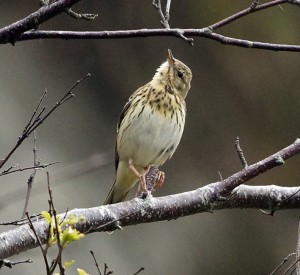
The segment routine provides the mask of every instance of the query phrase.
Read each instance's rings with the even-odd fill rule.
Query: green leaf
[[[64,247],[68,245],[70,242],[78,240],[84,237],[84,234],[81,233],[75,229],[71,228],[73,227],[69,227],[64,230],[63,230],[62,234],[62,238],[61,240],[62,244]]]
[[[50,224],[52,222],[52,218],[50,214],[48,214],[50,213],[46,211],[42,211],[41,214],[45,219],[48,224]]]
[[[64,264],[64,266],[67,270],[67,268],[75,263],[75,260],[74,259],[70,261],[66,261]]]
[[[77,268],[77,271],[79,275],[91,275],[87,273],[83,270],[83,269]]]

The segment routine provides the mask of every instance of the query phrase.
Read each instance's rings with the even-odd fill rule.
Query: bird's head
[[[171,50],[168,50],[168,54],[167,61],[162,64],[158,69],[152,81],[157,81],[164,85],[170,85],[175,88],[181,98],[184,100],[191,86],[192,73],[189,67],[179,60],[174,58]]]

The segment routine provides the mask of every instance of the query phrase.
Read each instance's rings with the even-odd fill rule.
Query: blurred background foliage
[[[207,39],[196,38],[194,47],[179,39],[170,37],[144,38],[120,40],[40,40],[19,42],[14,45],[0,45],[0,86],[1,90],[0,111],[0,149],[3,157],[15,143],[45,88],[49,91],[45,102],[50,108],[77,80],[90,71],[93,76],[76,89],[76,97],[55,113],[37,131],[38,157],[45,163],[56,161],[61,162],[49,169],[56,207],[59,213],[67,209],[96,206],[102,203],[114,180],[114,159],[113,154],[118,117],[129,95],[137,88],[151,79],[156,69],[166,58],[168,47],[172,50],[175,57],[185,62],[193,71],[192,88],[187,98],[188,113],[185,132],[180,145],[173,158],[162,167],[167,176],[165,185],[153,195],[160,196],[192,190],[218,180],[218,170],[226,177],[242,168],[234,147],[235,138],[239,135],[248,163],[253,163],[279,150],[293,142],[299,135],[300,128],[299,73],[300,53],[266,51],[226,46]],[[300,210],[277,211],[273,217],[264,215],[257,209],[217,211],[183,218],[178,220],[130,227],[110,235],[102,233],[90,235],[67,248],[64,255],[65,260],[75,259],[78,266],[93,274],[97,273],[89,250],[93,250],[102,265],[105,261],[116,274],[130,274],[145,266],[145,274],[268,274],[290,253],[295,251]],[[42,25],[40,29],[71,30],[108,30],[154,28],[160,28],[159,18],[150,1],[102,1],[90,0],[81,2],[73,8],[79,12],[99,13],[99,17],[93,22],[74,20],[63,13]],[[222,34],[251,40],[277,43],[300,44],[299,24],[300,16],[298,6],[284,5],[249,15],[219,30]],[[249,6],[251,1],[190,0],[186,1],[172,1],[170,27],[191,28],[205,27]],[[1,186],[0,198],[1,221],[18,219],[21,215],[27,186],[26,181],[31,172],[23,172],[0,178]],[[295,186],[299,185],[299,156],[295,156],[283,166],[258,177],[248,184]],[[38,1],[26,1],[12,0],[1,3],[0,22],[1,28],[26,16],[39,8]],[[35,180],[29,207],[30,213],[38,213],[48,208],[45,171],[39,171]],[[11,260],[33,258],[34,264],[15,267],[6,274],[32,274],[38,271],[43,272],[44,266],[40,250],[34,249]],[[33,161],[33,141],[30,137],[13,156],[9,162],[29,166]],[[69,274],[76,274],[73,266]]]

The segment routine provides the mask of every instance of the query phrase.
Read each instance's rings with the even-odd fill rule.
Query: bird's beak
[[[168,56],[167,60],[170,67],[174,67],[174,61],[175,61],[172,53],[170,49],[168,49]]]

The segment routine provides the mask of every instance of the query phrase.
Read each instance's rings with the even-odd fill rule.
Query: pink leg
[[[149,169],[149,167],[143,169],[147,172],[145,172],[141,175],[137,170],[134,165],[131,159],[129,159],[129,167],[132,172],[139,178],[140,182],[140,184],[138,188],[137,194],[138,194],[144,191],[147,191],[146,181],[145,176]]]
[[[157,177],[157,179],[154,186],[154,190],[156,190],[158,188],[162,187],[163,184],[165,179],[165,173],[161,171],[159,171]]]

